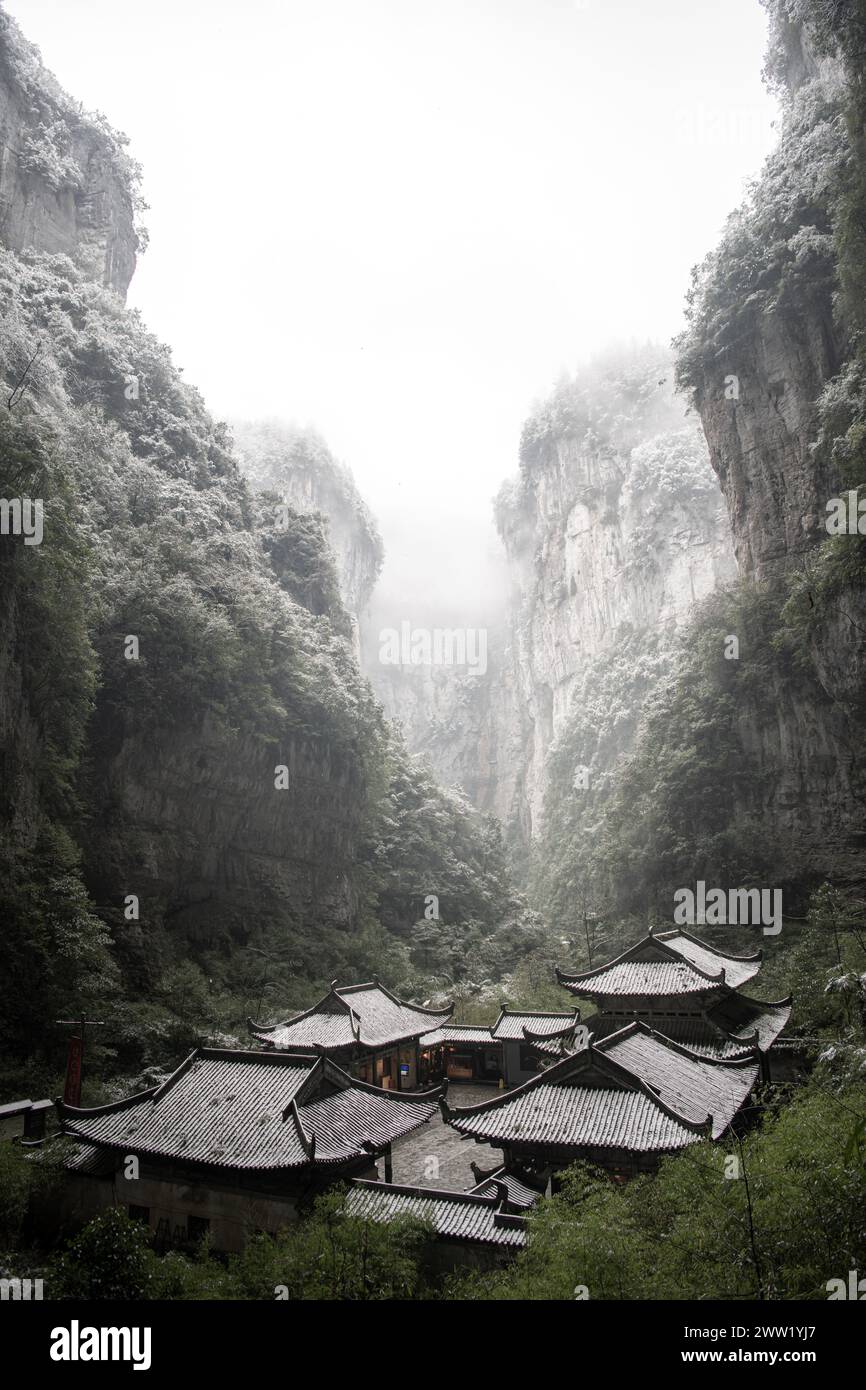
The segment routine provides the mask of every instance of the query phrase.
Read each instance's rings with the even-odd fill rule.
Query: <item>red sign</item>
[[[64,1104],[75,1107],[80,1106],[81,1096],[83,1044],[81,1038],[72,1035],[69,1040],[68,1046],[66,1080],[63,1099]]]

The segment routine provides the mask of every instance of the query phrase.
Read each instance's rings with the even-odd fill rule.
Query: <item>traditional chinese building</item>
[[[764,1077],[775,1076],[787,1067],[770,1051],[790,1019],[791,998],[766,1003],[738,993],[761,970],[761,951],[741,956],[722,951],[679,929],[662,932],[652,932],[614,960],[594,969],[570,976],[557,970],[558,982],[576,996],[594,1002],[599,1013],[585,1020],[590,1033],[597,1041],[621,1029],[628,1021],[638,1020],[703,1056],[729,1059],[747,1055],[756,1047],[760,1050]]]
[[[559,1058],[574,1045],[576,1031],[581,1019],[577,1009],[567,1013],[545,1013],[508,1010],[503,1004],[499,1017],[491,1030],[493,1037],[502,1045],[503,1073],[507,1087],[515,1086],[535,1075],[553,1059]]]
[[[564,1013],[549,1013],[513,1011],[502,1005],[499,1017],[492,1026],[446,1024],[421,1039],[422,1055],[430,1075],[442,1075],[453,1081],[483,1081],[514,1086],[534,1075],[552,1058],[557,1059],[573,1046],[580,1016],[577,1010]]]
[[[0,1105],[0,1139],[22,1139],[26,1141],[38,1141],[45,1137],[47,1123],[53,1118],[54,1110],[53,1103],[47,1099],[35,1101],[26,1099],[19,1101]]]
[[[112,1104],[85,1110],[56,1102],[63,1132],[80,1143],[68,1162],[68,1213],[74,1221],[86,1221],[105,1206],[120,1204],[172,1244],[199,1238],[208,1231],[216,1249],[241,1250],[249,1233],[258,1230],[274,1232],[292,1220],[300,1207],[333,1181],[356,1176],[378,1177],[375,1160],[384,1156],[386,1177],[390,1177],[391,1145],[432,1118],[439,1093],[393,1093],[355,1079],[325,1056],[198,1049],[160,1086]]]
[[[470,1107],[452,1107],[440,1099],[444,1119],[460,1133],[503,1150],[507,1170],[523,1172],[540,1185],[559,1170],[580,1159],[601,1166],[619,1178],[654,1170],[662,1156],[680,1151],[706,1138],[718,1139],[729,1129],[747,1102],[760,1071],[757,1053],[725,1060],[697,1054],[637,1021],[621,1030],[576,1051],[517,1088]]]
[[[314,1006],[282,1023],[268,1027],[249,1022],[251,1035],[268,1048],[295,1053],[326,1053],[353,1075],[366,1082],[390,1090],[416,1090],[421,1076],[420,1040],[450,1019],[452,1008],[430,1009],[400,1000],[375,979],[370,983],[340,987],[333,981],[328,993]]]
[[[526,1217],[540,1194],[503,1170],[498,1171],[467,1192],[357,1180],[350,1186],[346,1207],[349,1214],[357,1218],[387,1223],[404,1216],[412,1216],[430,1225],[434,1238],[434,1252],[429,1262],[438,1268],[447,1268],[459,1263],[487,1265],[500,1262],[517,1253],[526,1245]]]

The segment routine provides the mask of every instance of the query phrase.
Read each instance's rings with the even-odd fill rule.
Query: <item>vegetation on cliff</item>
[[[325,523],[266,492],[253,494],[238,469],[230,438],[138,319],[65,257],[0,251],[0,306],[6,330],[0,342],[0,493],[44,501],[45,535],[41,546],[8,535],[2,543],[5,658],[3,853],[11,905],[1,1010],[6,1066],[29,1055],[35,1068],[56,1069],[63,1052],[52,1020],[87,1006],[111,1012],[104,1068],[157,1066],[194,1037],[238,1027],[247,1013],[302,1004],[335,972],[423,980],[430,973],[387,945],[423,914],[425,894],[438,895],[442,931],[461,921],[484,937],[514,908],[501,845],[471,810],[440,789],[391,733],[355,661]],[[268,832],[264,800],[276,766],[294,749],[321,782],[303,826],[287,822],[286,865],[315,845],[322,902],[305,918],[290,877],[274,885],[265,875],[249,888],[242,912],[217,867],[208,898],[207,924],[183,925],[188,879],[199,876],[205,845],[186,836],[149,865],[139,919],[128,920],[123,906],[141,878],[140,857],[153,858],[152,810],[138,811],[127,789],[146,785],[147,762],[182,749],[191,826],[201,814],[201,800],[247,797],[248,812]],[[130,636],[138,640],[138,659],[126,659]],[[215,771],[196,784],[196,771],[208,765]]]

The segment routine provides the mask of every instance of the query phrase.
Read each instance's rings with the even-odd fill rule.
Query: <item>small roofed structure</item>
[[[442,1076],[451,1081],[463,1082],[476,1081],[497,1084],[503,1075],[502,1045],[493,1037],[489,1026],[446,1023],[420,1039],[422,1073],[431,1076]]]
[[[619,1031],[628,1021],[639,1020],[701,1055],[729,1060],[751,1054],[754,1048],[760,1049],[765,1077],[773,1070],[768,1054],[791,1018],[791,998],[766,1003],[739,993],[739,989],[759,972],[762,958],[761,951],[743,956],[724,952],[680,929],[653,932],[607,964],[575,975],[557,971],[558,982],[575,995],[595,1002],[600,1012],[586,1023],[595,1041]]]
[[[440,1099],[444,1119],[462,1134],[504,1150],[506,1169],[516,1168],[540,1181],[577,1160],[591,1162],[622,1178],[644,1171],[653,1171],[660,1158],[708,1138],[719,1139],[733,1123],[749,1097],[760,1071],[757,1054],[724,1061],[698,1055],[637,1021],[597,1043],[593,1041],[514,1090],[471,1107],[453,1108]]]
[[[515,1086],[537,1074],[553,1059],[558,1059],[572,1050],[575,1044],[575,1034],[580,1022],[580,1011],[576,1009],[566,1013],[532,1012],[508,1009],[503,1003],[498,1019],[491,1029],[492,1036],[502,1044],[504,1078],[507,1086]]]
[[[0,1105],[0,1142],[4,1139],[21,1139],[27,1142],[38,1141],[45,1137],[47,1122],[53,1117],[54,1109],[52,1101],[45,1099],[34,1101],[29,1098]]]
[[[439,1251],[435,1264],[474,1263],[490,1264],[515,1254],[526,1245],[526,1216],[531,1204],[512,1200],[507,1183],[487,1181],[484,1192],[477,1189],[467,1192],[357,1180],[352,1183],[347,1196],[346,1209],[352,1217],[380,1222],[391,1222],[408,1215],[426,1223],[432,1228]]]
[[[419,1039],[444,1024],[451,1016],[452,1008],[433,1009],[402,1001],[376,979],[369,983],[339,987],[333,980],[328,993],[312,1007],[280,1024],[265,1026],[248,1021],[249,1030],[254,1038],[269,1048],[296,1053],[327,1053],[358,1078],[386,1089],[415,1091],[420,1075]]]
[[[580,1015],[578,1010],[561,1013],[528,1012],[510,1009],[503,1004],[498,1018],[492,1027],[447,1023],[421,1039],[421,1046],[431,1071],[439,1070],[448,1080],[497,1082],[501,1079],[508,1086],[514,1086],[536,1074],[545,1062],[559,1058],[573,1048]],[[432,1056],[438,1048],[438,1057]]]
[[[376,1176],[375,1159],[384,1155],[389,1175],[391,1145],[432,1118],[440,1092],[391,1094],[354,1078],[327,1057],[200,1048],[161,1085],[113,1104],[83,1110],[56,1102],[63,1132],[81,1143],[67,1164],[74,1214],[83,1220],[121,1198],[134,1216],[177,1241],[179,1230],[189,1240],[210,1231],[216,1249],[240,1250],[249,1230],[276,1230],[293,1218],[300,1204],[335,1180],[358,1175]]]

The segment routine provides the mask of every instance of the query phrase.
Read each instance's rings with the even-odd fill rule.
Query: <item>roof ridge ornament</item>
[[[315,1162],[316,1144],[316,1137],[313,1131],[308,1132],[305,1128],[300,1114],[300,1110],[295,1097],[293,1097],[283,1113],[283,1121],[286,1122],[290,1116],[294,1121],[299,1140],[309,1162]]]

